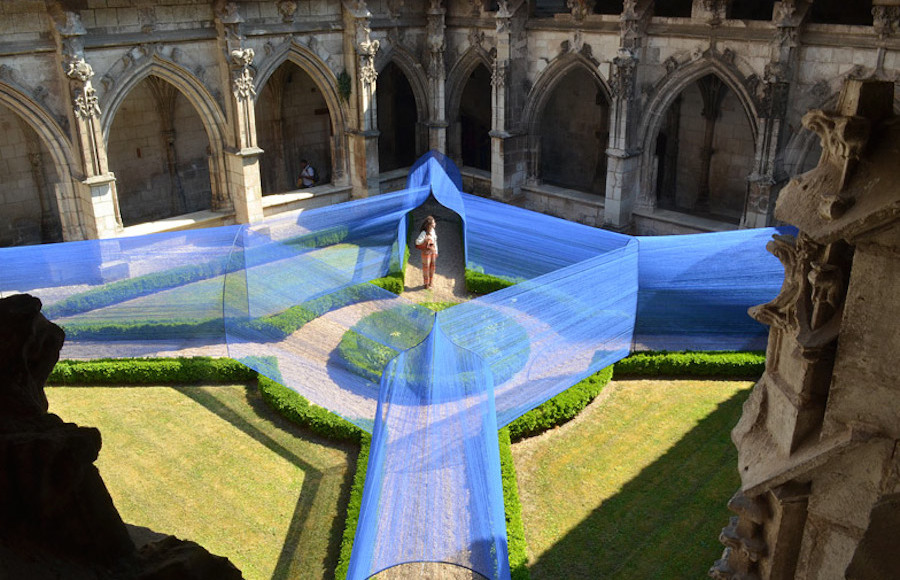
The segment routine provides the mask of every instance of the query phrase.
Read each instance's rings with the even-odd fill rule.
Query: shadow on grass
[[[740,483],[737,468],[737,453],[730,439],[730,431],[740,417],[742,405],[748,394],[744,389],[719,406],[669,450],[622,487],[619,493],[605,501],[586,518],[531,564],[530,570],[533,580],[556,579],[661,579],[704,578],[708,569],[721,554],[723,547],[718,541],[719,532],[727,523],[730,514],[725,505]]]
[[[279,557],[271,580],[285,580],[308,577],[301,574],[304,565],[313,564],[303,553],[304,547],[301,542],[304,531],[309,531],[310,517],[325,478],[329,472],[342,470],[340,465],[323,471],[295,454],[258,428],[216,397],[213,389],[179,386],[173,388],[235,427],[274,453],[303,471],[305,475],[302,486]],[[340,487],[339,504],[336,513],[345,514],[348,506],[358,447],[348,443],[337,443],[302,429],[276,414],[263,401],[254,387],[246,386],[246,401],[256,415],[269,423],[271,427],[323,446],[341,449],[348,452],[348,461]],[[344,523],[342,518],[329,518],[327,555],[323,562],[318,562],[326,572],[326,577],[333,577],[339,555]]]

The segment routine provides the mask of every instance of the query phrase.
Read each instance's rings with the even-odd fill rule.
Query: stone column
[[[610,109],[609,135],[604,218],[604,227],[620,231],[629,229],[632,223],[632,214],[637,196],[641,151],[637,138],[637,126],[641,113],[639,100],[636,91],[639,57],[642,47],[642,40],[652,14],[653,3],[649,0],[626,0],[620,20],[620,47],[617,55],[612,62],[609,75],[612,94]]]
[[[105,146],[100,125],[101,112],[97,95],[91,80],[94,75],[91,65],[85,60],[82,37],[86,32],[77,13],[63,9],[60,4],[52,4],[50,14],[54,21],[53,30],[65,78],[62,84],[68,91],[71,106],[67,112],[74,135],[74,145],[78,153],[79,165],[77,169],[80,175],[73,175],[73,182],[82,218],[83,236],[88,239],[112,237],[122,230],[121,216],[118,207],[115,176],[109,171]]]
[[[714,141],[716,122],[720,114],[720,108],[727,89],[719,78],[714,75],[709,75],[698,80],[703,104],[701,115],[705,119],[704,140],[701,149],[701,165],[698,188],[698,195],[694,205],[694,210],[703,213],[709,211],[709,196],[710,190],[709,181],[712,156],[714,152]]]
[[[492,66],[492,129],[489,134],[491,138],[491,196],[503,200],[508,200],[519,196],[527,173],[527,137],[522,129],[520,112],[525,106],[525,95],[520,81],[524,79],[527,54],[526,39],[524,26],[527,15],[527,4],[522,0],[500,0],[496,18],[497,54]]]
[[[213,209],[228,211],[233,207],[236,223],[252,223],[264,218],[258,157],[264,152],[257,146],[255,120],[255,96],[253,60],[255,55],[254,49],[243,46],[244,38],[242,27],[243,19],[239,13],[237,3],[218,0],[215,7],[215,19],[217,27],[220,63],[219,67],[223,84],[230,87],[231,98],[226,99],[226,112],[228,127],[222,164],[215,164],[215,171],[224,168],[225,175],[222,181],[227,192],[214,192]]]
[[[446,11],[443,5],[443,0],[431,0],[427,13],[426,43],[428,48],[428,72],[431,115],[428,125],[428,140],[429,148],[445,153],[447,149],[447,128],[445,92],[446,76],[444,56],[445,42],[445,17]]]
[[[343,4],[344,8],[345,38],[345,61],[347,68],[357,80],[357,90],[351,98],[351,116],[348,125],[352,195],[355,199],[380,194],[377,116],[377,103],[375,97],[377,73],[374,63],[375,57],[380,47],[380,42],[371,38],[370,20],[372,16],[364,0],[351,1],[345,0]]]
[[[774,19],[777,33],[770,47],[770,61],[766,66],[761,85],[760,106],[760,123],[753,170],[748,179],[749,186],[747,199],[740,227],[764,227],[771,224],[774,201],[786,179],[782,166],[780,143],[785,126],[790,92],[799,55],[798,31],[806,16],[810,5],[794,0],[784,0],[775,4]]]
[[[900,447],[900,406],[897,399],[895,354],[900,342],[895,323],[900,310],[894,289],[900,279],[900,208],[900,192],[896,178],[900,128],[893,113],[893,81],[846,81],[836,111],[811,111],[802,118],[804,126],[820,135],[824,149],[817,168],[792,180],[780,193],[774,217],[798,227],[799,235],[776,235],[767,247],[785,266],[785,279],[780,293],[772,302],[749,309],[751,317],[770,326],[765,372],[744,405],[742,417],[731,435],[737,449],[741,488],[728,505],[737,515],[719,536],[727,548],[709,574],[717,579],[862,578],[896,577],[892,574],[850,574],[853,561],[865,569],[897,569],[895,548],[859,555],[863,538],[872,534],[870,512],[900,487],[896,450]]]

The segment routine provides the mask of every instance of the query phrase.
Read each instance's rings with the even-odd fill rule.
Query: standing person
[[[306,159],[301,159],[300,163],[301,169],[300,174],[297,180],[297,188],[305,188],[310,187],[316,183],[314,168],[310,165]]]
[[[425,288],[430,289],[432,285],[438,251],[436,228],[436,223],[433,216],[427,216],[423,222],[420,233],[416,239],[415,244],[416,248],[421,250],[423,279]]]

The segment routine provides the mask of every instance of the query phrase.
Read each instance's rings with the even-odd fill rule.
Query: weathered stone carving
[[[282,18],[282,22],[293,22],[297,9],[297,2],[293,0],[279,0],[276,5],[278,11]]]
[[[615,97],[621,99],[629,99],[634,97],[635,87],[635,79],[638,60],[637,56],[631,51],[626,49],[620,48],[617,55],[612,61],[613,69],[611,88]]]
[[[585,0],[567,0],[567,6],[571,13],[573,18],[577,22],[582,22],[591,11],[593,3],[589,3]]]
[[[506,63],[502,63],[497,59],[495,59],[492,64],[491,83],[492,87],[499,88],[506,86],[508,65]]]
[[[236,99],[241,100],[245,100],[255,96],[256,94],[251,66],[255,55],[253,49],[248,48],[232,50],[231,57],[234,71],[233,74],[233,89]]]
[[[894,36],[900,28],[900,5],[877,5],[872,8],[874,30],[880,39],[886,39]]]
[[[427,14],[426,42],[429,57],[428,76],[433,79],[442,79],[444,75],[445,21],[444,23],[445,10],[442,5],[442,0],[431,0]]]
[[[653,3],[646,0],[626,0],[623,7],[623,11],[620,17],[620,45],[631,50],[635,50],[640,44],[640,40],[645,34],[653,13]]]
[[[897,185],[900,125],[893,116],[893,82],[846,81],[836,112],[812,111],[806,119],[823,137],[823,153],[817,168],[790,182],[780,193],[774,216],[799,227],[798,235],[776,235],[767,247],[785,266],[785,278],[779,295],[773,301],[750,309],[751,317],[771,326],[765,372],[748,399],[731,437],[737,447],[741,489],[728,505],[737,515],[719,536],[726,549],[709,573],[714,578],[888,578],[899,574],[894,546],[882,538],[895,536],[900,475],[895,454],[900,445],[894,356],[900,344],[895,326],[899,307],[895,293],[883,291],[884,285],[894,286],[900,276],[900,192]]]
[[[823,158],[820,164],[826,163],[839,169],[840,175],[836,184],[827,191],[820,191],[821,203],[819,207],[819,214],[826,219],[833,219],[840,216],[854,203],[853,199],[843,195],[845,187],[869,138],[870,124],[867,119],[860,117],[850,117],[818,110],[813,110],[804,115],[802,122],[805,127],[817,133],[820,137],[823,150]],[[823,186],[831,184],[821,183]]]

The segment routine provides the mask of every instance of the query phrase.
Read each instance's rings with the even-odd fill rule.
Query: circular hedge
[[[351,371],[375,383],[379,383],[386,364],[401,352],[413,347],[426,338],[431,329],[431,324],[423,324],[421,308],[413,305],[402,305],[391,309],[373,313],[363,318],[344,334],[338,346],[337,354]],[[492,345],[478,353],[486,360],[493,360],[500,355],[500,344],[511,342],[521,346],[515,353],[509,353],[499,364],[495,361],[492,367],[495,385],[507,380],[522,368],[527,361],[530,353],[528,337],[524,329],[513,319],[502,314],[498,320],[496,311],[485,308],[485,316],[489,312],[494,322],[483,326],[480,338],[483,344]],[[432,310],[442,310],[454,305],[454,303],[425,303]],[[368,336],[390,336],[390,342],[396,349]]]

